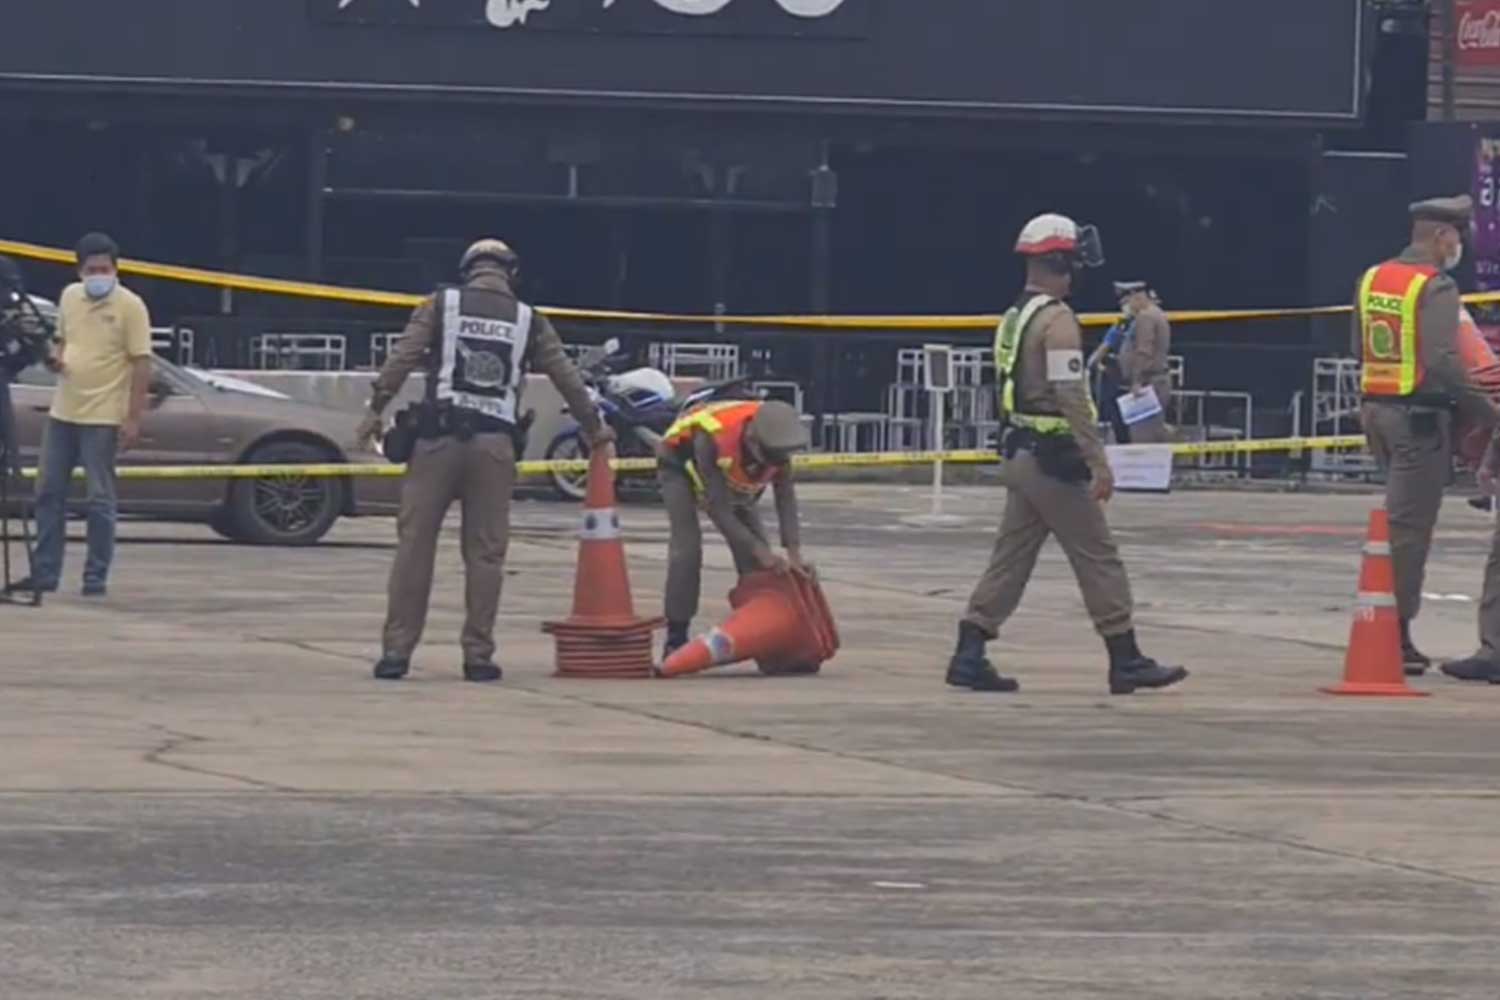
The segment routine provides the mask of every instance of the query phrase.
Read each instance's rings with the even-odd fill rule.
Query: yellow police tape
[[[402,477],[406,471],[406,465],[365,463],[345,464],[224,465],[182,466],[121,466],[116,473],[123,480],[189,480],[246,479],[285,477],[314,478],[379,478]],[[976,465],[998,464],[1001,458],[991,450],[957,450],[947,451],[819,454],[797,456],[793,465],[800,470],[847,468],[910,467],[935,464]],[[1169,447],[1174,455],[1197,456],[1359,449],[1365,446],[1364,436],[1328,436],[1319,437],[1185,443],[1151,447]],[[588,470],[588,460],[518,462],[518,474],[528,477],[546,475],[555,472],[580,472]],[[610,463],[617,472],[637,473],[655,471],[655,458],[617,458]],[[26,469],[22,476],[35,479],[36,470]]]
[[[998,315],[793,315],[717,316],[550,307],[541,308],[546,315],[560,319],[754,327],[792,327],[859,332],[908,330],[912,331],[993,330],[1002,318]],[[119,269],[124,273],[242,291],[343,302],[352,304],[411,308],[423,302],[426,296],[252,276],[181,266],[122,259]],[[1166,313],[1171,322],[1185,323],[1326,316],[1351,313],[1351,305],[1247,310],[1179,310]],[[0,240],[0,254],[72,266],[77,259],[72,251],[19,241]],[[1120,318],[1116,313],[1080,314],[1079,321],[1086,327],[1110,326]],[[1465,295],[1463,300],[1471,304],[1500,303],[1500,292]]]

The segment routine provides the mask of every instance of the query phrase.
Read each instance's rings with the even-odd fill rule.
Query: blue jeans
[[[115,463],[119,428],[111,425],[82,425],[49,418],[44,433],[35,501],[37,539],[34,556],[34,581],[41,586],[56,587],[61,576],[66,536],[66,509],[72,473],[81,464],[87,476],[87,555],[84,570],[84,585],[105,585],[114,551],[116,514],[116,490]]]

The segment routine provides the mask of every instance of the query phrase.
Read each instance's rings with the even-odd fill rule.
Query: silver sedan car
[[[357,416],[338,410],[296,402],[156,358],[140,443],[120,455],[119,467],[361,463],[386,464],[382,455],[356,447]],[[121,478],[118,484],[120,514],[207,523],[227,538],[254,544],[300,546],[317,543],[341,516],[394,512],[399,504],[400,478],[387,477],[314,478],[300,475],[272,475],[250,479],[177,478]],[[12,386],[20,458],[25,467],[35,467],[56,376],[39,365],[25,370]],[[73,497],[82,509],[82,482]]]

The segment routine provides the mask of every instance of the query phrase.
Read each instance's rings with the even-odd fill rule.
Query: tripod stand
[[[9,371],[0,368],[0,569],[3,573],[3,585],[0,589],[0,603],[37,607],[42,603],[42,593],[36,588],[33,567],[33,536],[29,512],[23,506],[18,517],[12,515],[12,485],[20,481],[21,468],[10,388],[12,377]],[[15,588],[12,566],[12,521],[19,521],[20,537],[28,571],[26,576],[34,582],[28,600],[21,597],[24,592]]]

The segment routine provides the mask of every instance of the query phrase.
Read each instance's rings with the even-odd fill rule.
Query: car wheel
[[[298,474],[286,474],[234,481],[228,506],[230,537],[256,545],[305,546],[314,544],[325,535],[343,511],[345,482],[335,477],[316,478]],[[323,449],[302,442],[277,442],[257,447],[247,458],[247,465],[316,464],[328,462],[331,456]]]
[[[569,461],[589,458],[589,450],[581,432],[574,431],[559,435],[550,442],[545,454],[546,461]],[[554,490],[562,500],[581,501],[585,498],[587,489],[587,471],[569,472],[553,471],[548,474]]]

